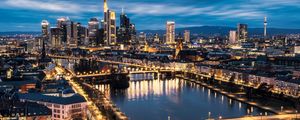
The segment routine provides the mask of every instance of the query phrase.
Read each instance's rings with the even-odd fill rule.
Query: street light
[[[297,120],[297,115],[298,111],[296,109],[295,113],[296,111],[296,118]]]

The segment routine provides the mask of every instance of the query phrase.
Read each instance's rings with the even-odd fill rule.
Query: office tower
[[[77,24],[79,23],[73,22],[71,21],[69,25],[68,23],[68,27],[67,32],[68,30],[67,44],[69,48],[77,48],[78,46],[78,33]]]
[[[156,33],[155,33],[153,42],[154,41],[156,43],[160,43],[160,39],[158,34]]]
[[[57,28],[63,28],[63,27],[69,19],[70,18],[61,17],[57,19]]]
[[[238,37],[237,38],[240,43],[242,42],[246,42],[248,35],[248,28],[247,24],[238,24],[237,29],[237,35]]]
[[[189,30],[185,30],[184,33],[184,42],[189,43],[190,43],[190,31]]]
[[[77,32],[78,38],[78,46],[81,46],[88,45],[86,41],[88,38],[88,29],[85,27],[80,24],[82,23],[78,23],[77,25],[77,29],[78,33]]]
[[[169,44],[174,44],[175,42],[175,22],[173,21],[167,21],[166,26],[166,43]]]
[[[41,24],[42,28],[42,37],[48,37],[49,33],[49,22],[47,20],[43,20]]]
[[[229,43],[231,44],[235,44],[237,41],[237,32],[233,30],[232,29],[229,33]]]
[[[89,30],[88,35],[88,37],[90,46],[93,46],[94,47],[98,45],[97,42],[99,38],[97,37],[99,37],[98,34],[99,26],[99,22],[97,18],[91,18],[89,22],[88,23],[88,32]]]
[[[115,45],[116,43],[116,16],[114,11],[109,10],[107,4],[107,0],[104,0],[104,20],[103,24],[104,28],[104,41],[106,45]]]
[[[128,45],[132,44],[131,43],[130,25],[130,20],[125,13],[123,9],[122,8],[122,12],[120,16],[120,27],[118,31],[119,33],[118,38],[118,42]]]
[[[64,33],[62,29],[60,28],[52,28],[50,29],[51,35],[50,37],[51,41],[51,47],[54,48],[58,48],[62,47],[62,40]]]
[[[142,32],[140,32],[139,35],[139,39],[138,43],[141,44],[146,44],[147,43],[146,40],[147,40],[146,33]]]
[[[268,36],[267,35],[267,17],[264,17],[264,37]]]
[[[68,40],[68,32],[67,28],[68,30],[68,25],[70,21],[69,18],[61,17],[62,18],[58,18],[57,21],[57,28],[62,30],[60,30],[60,31],[62,35],[61,36],[61,44],[63,44],[63,46],[66,46],[66,44]]]
[[[136,31],[135,24],[132,24],[131,22],[130,26],[129,30],[130,28],[130,33],[131,39],[130,37],[131,40],[129,41],[134,42],[136,42]]]
[[[43,20],[41,24],[42,28],[42,39],[39,39],[37,42],[38,48],[41,49],[42,47],[42,42],[44,42],[48,43],[49,41],[49,22],[47,20]]]

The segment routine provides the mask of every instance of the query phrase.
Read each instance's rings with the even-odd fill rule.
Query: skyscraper
[[[116,43],[116,16],[114,11],[109,10],[107,4],[107,0],[104,0],[104,20],[103,24],[104,28],[104,43],[107,45],[115,45]]]
[[[190,31],[189,30],[185,30],[184,33],[184,42],[189,43],[190,43]]]
[[[51,38],[50,36],[51,42],[51,47],[54,48],[58,48],[62,47],[62,39],[64,34],[62,29],[60,28],[51,28],[50,30],[51,34]]]
[[[144,46],[147,42],[147,40],[146,33],[142,32],[140,32],[139,37],[139,44],[144,44]]]
[[[94,47],[97,46],[97,42],[99,38],[98,38],[99,22],[97,18],[91,18],[89,22],[88,23],[88,32],[89,30],[88,35],[89,41],[89,45]]]
[[[267,35],[267,17],[264,17],[264,37],[268,36]]]
[[[120,25],[118,38],[118,42],[129,45],[131,44],[131,40],[130,27],[130,20],[125,13],[123,9],[122,8],[122,12],[120,16]]]
[[[235,44],[237,40],[237,32],[233,30],[232,29],[229,33],[229,43],[231,44]]]
[[[130,26],[130,32],[131,40],[129,41],[133,42],[136,42],[136,31],[135,24],[131,23]]]
[[[61,41],[60,41],[63,46],[66,46],[66,44],[68,40],[68,35],[71,35],[70,34],[70,30],[69,32],[68,29],[67,31],[68,27],[70,21],[69,18],[61,17],[62,18],[58,18],[57,21],[57,28],[60,29],[61,34],[60,38],[61,36]],[[69,33],[69,34],[68,34],[68,31]]]
[[[79,23],[77,24],[77,28],[78,34],[77,32],[78,38],[78,46],[82,46],[87,45],[86,42],[87,44],[86,40],[88,39],[88,32],[87,28],[83,26]]]
[[[238,38],[237,36],[239,42],[246,42],[248,35],[248,28],[247,24],[238,24],[237,29],[237,34]]]
[[[167,21],[166,26],[166,43],[169,44],[174,44],[175,42],[175,22],[173,21]]]
[[[42,28],[42,39],[38,39],[37,43],[39,47],[40,50],[42,48],[42,44],[43,42],[48,43],[49,41],[49,22],[47,20],[43,20],[41,24]]]
[[[69,48],[77,48],[78,46],[78,33],[77,24],[79,23],[75,22],[72,22],[72,20],[68,26],[68,31],[67,29],[68,33],[67,44]]]
[[[48,37],[49,33],[49,22],[47,20],[43,20],[41,24],[42,28],[42,37]]]

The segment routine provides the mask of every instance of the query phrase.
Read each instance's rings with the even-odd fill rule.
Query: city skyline
[[[119,16],[121,13],[123,7],[126,13],[136,25],[138,30],[153,29],[165,29],[165,21],[170,20],[176,21],[176,28],[202,26],[228,26],[233,27],[237,25],[237,23],[245,23],[249,25],[249,28],[263,28],[264,17],[268,16],[268,28],[299,28],[300,24],[297,24],[300,19],[297,15],[296,11],[300,10],[300,2],[295,0],[289,0],[283,1],[279,0],[259,1],[243,1],[235,0],[229,3],[224,0],[212,2],[210,1],[172,1],[168,0],[164,1],[153,1],[145,0],[143,1],[131,0],[125,1],[117,0],[113,1],[108,1],[109,8],[116,11],[117,23],[119,23]],[[68,16],[71,20],[80,22],[86,26],[90,18],[95,17],[99,19],[103,19],[103,1],[94,0],[88,1],[77,0],[73,1],[63,0],[6,0],[0,2],[1,7],[0,12],[4,17],[0,21],[2,28],[0,31],[40,31],[40,26],[41,20],[45,19],[49,21],[51,26],[56,25],[56,19],[62,16]]]

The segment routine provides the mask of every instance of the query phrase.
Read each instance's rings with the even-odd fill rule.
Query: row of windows
[[[81,107],[81,104],[74,104],[76,105],[72,105],[71,108],[77,108]]]

